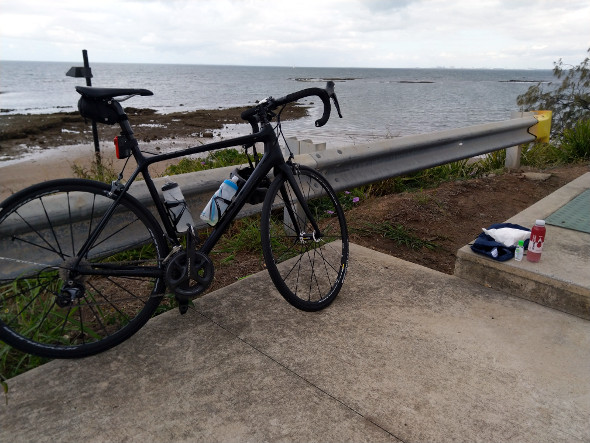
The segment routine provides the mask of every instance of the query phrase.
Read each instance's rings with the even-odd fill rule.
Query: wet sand
[[[18,191],[34,184],[54,179],[76,177],[74,170],[75,165],[88,169],[95,160],[94,148],[90,145],[74,145],[43,151],[19,161],[0,162],[0,201],[1,201]],[[101,160],[108,165],[112,164],[114,169],[118,171],[123,167],[126,161],[116,159],[114,149],[102,149]],[[157,163],[150,168],[150,172],[154,178],[163,173],[167,165],[177,162],[178,160]],[[135,168],[136,163],[132,157],[125,168],[126,176]]]

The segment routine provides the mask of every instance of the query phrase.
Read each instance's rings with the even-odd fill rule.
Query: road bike
[[[181,314],[185,313],[191,300],[205,292],[214,278],[214,267],[209,255],[220,238],[245,205],[262,203],[260,227],[263,257],[272,281],[282,296],[297,309],[314,312],[327,307],[339,293],[346,274],[349,255],[349,242],[344,212],[332,187],[317,170],[295,163],[292,154],[285,160],[279,142],[282,131],[280,116],[285,106],[306,97],[318,96],[323,104],[323,114],[314,124],[319,127],[327,123],[331,113],[331,99],[341,117],[333,81],[324,88],[307,88],[277,99],[268,97],[240,115],[252,128],[251,134],[172,152],[148,156],[140,149],[121,102],[135,96],[154,95],[148,89],[75,87],[81,96],[77,107],[84,118],[111,125],[119,124],[121,132],[115,139],[117,158],[124,159],[135,158],[137,166],[126,182],[121,174],[111,185],[85,179],[58,179],[31,186],[13,195],[0,204],[0,339],[23,352],[50,358],[78,358],[102,352],[124,341],[140,329],[154,315],[164,296],[175,297]],[[193,225],[182,226],[150,176],[149,166],[157,162],[242,145],[248,157],[249,165],[238,171],[240,187],[231,201],[223,200],[227,208],[208,236],[201,241]],[[128,191],[141,173],[155,210],[151,211]],[[261,143],[264,149],[261,155],[255,149]]]

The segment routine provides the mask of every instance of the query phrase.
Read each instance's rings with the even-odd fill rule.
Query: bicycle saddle
[[[86,97],[94,99],[105,99],[120,96],[133,95],[150,96],[154,93],[146,89],[124,88],[112,88],[90,87],[78,86],[75,88],[77,92]]]

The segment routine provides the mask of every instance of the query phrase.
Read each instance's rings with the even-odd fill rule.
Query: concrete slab
[[[454,274],[460,277],[493,288],[590,320],[590,234],[546,224],[546,237],[540,262],[532,263],[524,259],[520,262],[512,260],[505,262],[498,262],[472,252],[468,244],[458,251]],[[506,221],[524,226],[533,226],[536,219],[544,219],[590,187],[590,173],[586,173],[528,208]]]
[[[590,322],[352,244],[350,270],[343,290],[332,306],[318,314],[296,311],[281,298],[263,272],[199,299],[185,317],[173,311],[154,319],[130,340],[104,354],[76,361],[55,361],[10,380],[8,405],[0,405],[0,441],[143,441],[452,441],[582,442],[590,440],[590,377]]]

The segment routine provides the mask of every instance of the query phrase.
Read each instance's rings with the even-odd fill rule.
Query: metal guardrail
[[[535,140],[535,136],[530,133],[529,129],[538,123],[536,117],[525,117],[505,121],[421,135],[396,138],[349,148],[331,149],[309,155],[315,163],[315,167],[320,170],[337,190],[354,187],[460,160],[473,157]]]
[[[532,132],[538,121],[535,116],[526,116],[510,120],[420,135],[395,138],[334,149],[328,149],[296,156],[295,161],[319,170],[328,180],[336,191],[340,191],[417,171],[533,141],[537,138]],[[235,167],[231,166],[217,169],[177,175],[173,178],[180,186],[198,227],[206,226],[198,216],[214,192]],[[144,183],[139,181],[132,185],[130,192],[151,210],[155,212],[151,198]],[[239,215],[244,216],[260,211],[262,204],[252,206],[247,204]],[[52,200],[53,211],[68,211],[67,203]],[[164,185],[165,179],[159,178],[154,180],[159,189]]]
[[[321,150],[296,156],[295,161],[321,171],[336,190],[340,191],[417,171],[533,141],[538,136],[537,117],[525,116],[505,121],[421,135],[396,138],[349,147]],[[206,226],[198,216],[214,192],[235,167],[230,167],[178,175],[173,178],[181,187],[198,228]],[[55,196],[48,205],[52,214],[52,232],[67,227],[73,210],[65,199]],[[140,181],[132,185],[130,192],[151,210],[155,212],[151,198],[144,183]],[[18,275],[28,263],[15,261],[9,266],[5,265],[0,271],[3,276]],[[35,215],[43,222],[47,216],[45,208],[31,207],[26,219],[35,221]],[[262,204],[246,205],[239,216],[246,216],[260,211]],[[14,247],[10,236],[0,235],[0,250]],[[129,233],[120,246],[125,247],[136,242],[135,234]],[[165,182],[164,178],[154,179],[159,190]],[[2,228],[10,231],[14,228],[8,222]],[[75,214],[80,221],[87,216],[83,213]],[[44,263],[49,263],[48,259],[39,259]],[[64,218],[63,227],[58,221]]]
[[[394,138],[381,141],[364,143],[354,146],[323,150],[306,154],[297,155],[295,161],[319,170],[328,180],[336,191],[340,191],[456,161],[534,141],[536,137],[530,130],[539,122],[533,115],[504,121],[419,135]],[[223,180],[228,177],[234,166],[218,169],[178,175],[174,179],[181,187],[195,220],[199,221],[197,216]],[[132,194],[149,206],[151,200],[146,187],[139,182],[134,184],[131,190]],[[260,204],[254,207],[247,205],[241,214],[245,216],[260,210]],[[163,185],[165,179],[156,179],[157,186]]]

